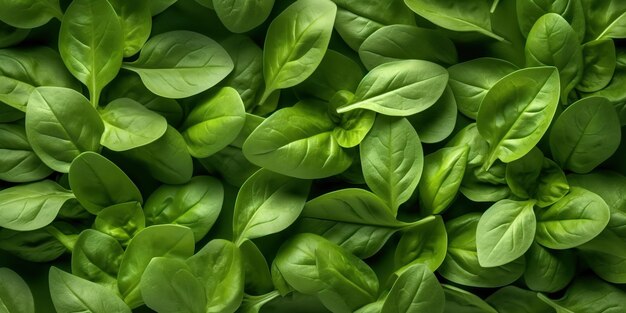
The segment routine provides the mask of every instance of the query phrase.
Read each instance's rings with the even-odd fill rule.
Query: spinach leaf
[[[501,78],[519,69],[516,66],[504,60],[492,58],[480,58],[456,64],[448,68],[449,76],[449,85],[454,95],[459,111],[466,116],[471,118],[476,119],[481,104],[486,94]]]
[[[44,180],[38,182],[16,186],[0,190],[0,207],[4,208],[0,213],[0,227],[14,230],[23,231],[33,230],[42,228],[50,224],[56,217],[63,204],[69,200],[74,198],[74,194],[51,180]]]
[[[156,35],[148,40],[141,50],[139,57],[136,61],[123,63],[122,67],[138,74],[148,90],[158,95],[167,98],[183,98],[192,96],[211,88],[225,78],[233,69],[233,64],[227,52],[215,41],[201,34],[189,31],[179,30]]]
[[[378,115],[372,128],[360,146],[360,158],[365,180],[372,191],[378,195],[388,204],[393,215],[397,214],[398,207],[409,199],[419,183],[424,162],[422,147],[418,136],[415,130],[405,118],[397,118]]]
[[[242,151],[248,160],[254,164],[285,175],[303,179],[310,179],[328,177],[338,174],[346,170],[352,164],[352,156],[340,146],[332,134],[336,124],[328,116],[325,104],[312,100],[298,102],[295,106],[278,110],[264,121],[252,132],[243,145]]]
[[[35,313],[35,305],[32,293],[29,287],[23,279],[16,273],[10,269],[5,267],[0,267],[0,304],[5,312],[14,313]]]
[[[124,151],[150,144],[160,138],[167,131],[167,122],[165,118],[158,114],[148,109],[136,101],[128,98],[121,98],[113,101],[100,111],[100,115],[104,124],[104,132],[101,138],[101,144],[111,150],[116,151]]]
[[[461,184],[466,168],[468,161],[469,148],[467,145],[455,146],[457,147],[444,148],[426,156],[425,161],[423,176],[419,186],[420,202],[422,211],[427,214],[438,214],[444,211],[454,200]]]
[[[403,232],[396,248],[394,259],[395,261],[395,267],[402,271],[416,264],[425,264],[430,271],[435,271],[442,263],[446,255],[448,239],[444,222],[441,216],[437,215],[432,218],[426,218],[422,220],[423,222],[410,227],[403,230]]]
[[[529,32],[525,48],[527,66],[555,66],[559,71],[561,90],[561,98],[565,99],[569,93],[579,82],[582,77],[583,60],[582,51],[577,34],[564,18],[555,13],[548,13],[537,20],[533,27]]]
[[[30,182],[40,180],[51,174],[52,170],[45,165],[39,158],[32,149],[28,141],[24,127],[20,125],[12,124],[0,124],[0,149],[4,153],[0,167],[0,179],[10,182]]]
[[[504,199],[499,201],[485,211],[478,223],[476,233],[476,244],[478,259],[481,266],[486,267],[494,267],[503,265],[513,261],[520,257],[529,249],[533,242],[537,223],[533,211],[534,201],[530,201],[522,202]]]
[[[246,119],[244,105],[239,95],[235,89],[229,87],[225,87],[216,92],[199,105],[194,108],[188,115],[181,127],[181,133],[187,144],[190,153],[193,157],[202,158],[207,157],[219,151],[224,148],[235,139],[243,127]]]
[[[262,24],[268,17],[274,5],[274,0],[257,0],[249,1],[227,0],[213,0],[212,5],[222,23],[232,32],[237,33],[241,33],[246,32]]]
[[[620,124],[614,109],[607,99],[599,97],[589,97],[580,100],[571,105],[556,119],[550,133],[550,149],[557,163],[564,168],[579,173],[585,173],[589,172],[610,157],[618,148],[621,138]]]
[[[298,0],[274,19],[268,29],[264,45],[264,54],[263,73],[265,81],[265,90],[259,100],[262,105],[274,91],[294,86],[300,83],[313,73],[322,60],[330,39],[337,8],[331,1]]]
[[[337,109],[338,114],[357,109],[368,109],[385,115],[396,116],[406,116],[415,114],[425,110],[434,104],[442,95],[448,80],[448,73],[443,67],[431,62],[419,60],[402,60],[383,64],[371,70],[363,79],[356,90],[355,95],[351,103]]]
[[[537,67],[519,70],[508,75],[497,82],[484,97],[477,116],[477,128],[480,133],[489,144],[489,154],[483,166],[487,170],[498,159],[506,163],[519,159],[531,150],[539,141],[548,128],[551,120],[555,113],[559,97],[559,81],[557,69],[553,67]],[[501,117],[501,121],[496,122],[495,116]]]
[[[98,105],[102,89],[116,76],[122,64],[124,38],[120,21],[114,9],[107,0],[78,0],[72,2],[63,16],[59,37],[59,50],[64,63],[70,72],[88,88],[91,102],[94,106]]]
[[[78,201],[91,213],[96,214],[106,207],[132,201],[143,202],[141,194],[135,185],[122,170],[113,163],[104,157],[96,153],[90,152],[85,152],[75,158],[70,167],[69,174],[69,185],[75,194]]]
[[[67,173],[73,159],[83,152],[99,150],[101,137],[104,131],[103,123],[97,112],[82,95],[71,89],[56,87],[38,87],[29,98],[25,123],[27,138],[33,150],[46,165],[57,171]],[[82,120],[80,123],[76,121],[75,116],[80,116]]]
[[[364,258],[370,257],[380,250],[387,240],[397,231],[410,225],[397,220],[383,200],[372,193],[362,189],[343,189],[322,195],[307,202],[301,214],[301,221],[298,228],[300,232],[313,233],[323,236],[327,239],[359,257]]]
[[[251,239],[264,236],[281,231],[289,226],[296,220],[303,208],[310,186],[309,182],[281,175],[267,170],[261,169],[249,178],[242,186],[237,196],[234,210],[233,229],[234,241],[239,245],[246,239]]]
[[[465,32],[474,31],[498,40],[505,40],[493,32],[491,22],[489,1],[483,0],[474,0],[461,2],[450,0],[437,1],[435,0],[404,0],[407,6],[419,15],[427,19],[431,22],[441,27],[451,30]]]
[[[605,228],[609,221],[610,217],[610,211],[608,206],[602,198],[595,193],[579,187],[572,187],[569,193],[547,209],[537,211],[537,228],[536,239],[538,243],[548,248],[555,249],[566,249],[575,247],[587,242],[595,237]]]
[[[363,42],[359,48],[359,55],[366,68],[370,70],[381,64],[400,60],[413,59],[424,60],[433,62],[444,65],[449,65],[457,63],[457,53],[456,48],[453,42],[436,31],[413,26],[396,24],[383,27],[373,33]]]
[[[86,311],[96,313],[115,312],[126,313],[130,313],[131,309],[113,292],[106,288],[97,284],[65,272],[55,267],[50,267],[49,282],[51,292],[52,300],[55,309],[60,312],[77,312]]]
[[[76,90],[81,90],[78,84],[66,69],[58,53],[51,49],[46,47],[33,47],[24,49],[6,49],[0,50],[0,81],[3,87],[0,92],[0,102],[24,112],[26,112],[26,107],[30,97],[37,87],[46,86],[66,87]]]
[[[42,1],[32,0],[20,0],[18,1],[5,0],[0,1],[0,5],[3,9],[0,13],[0,20],[14,27],[29,29],[38,27],[44,25],[53,18],[62,19],[63,13],[60,7],[59,0],[46,0]]]
[[[145,217],[147,225],[170,224],[176,224],[188,227],[192,230],[196,241],[200,241],[209,231],[216,221],[221,211],[224,197],[224,189],[222,183],[218,180],[209,176],[195,176],[187,183],[180,185],[162,185],[153,192],[146,201],[144,208]]]

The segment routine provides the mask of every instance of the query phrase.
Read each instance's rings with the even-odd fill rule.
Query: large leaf
[[[59,185],[53,181],[47,180],[39,181],[39,182],[7,188],[0,191],[0,223],[0,227],[21,231],[33,230],[45,227],[54,220],[65,202],[74,198],[74,194]]]
[[[242,150],[247,159],[254,164],[284,175],[305,179],[323,178],[338,174],[346,170],[352,163],[352,156],[338,144],[332,133],[336,126],[329,117],[324,103],[310,100],[300,102],[294,106],[278,110],[259,125],[245,141]]]
[[[72,2],[66,11],[62,21],[59,36],[59,50],[63,61],[71,73],[89,89],[91,104],[98,105],[101,91],[117,74],[122,64],[123,52],[123,34],[121,24],[114,9],[107,0],[78,0]]]
[[[397,118],[378,115],[373,127],[360,146],[360,156],[365,180],[372,191],[382,198],[389,206],[395,216],[399,206],[410,198],[417,186],[421,177],[424,160],[422,147],[418,136],[415,130],[405,118]]]
[[[476,243],[478,255],[478,259],[481,265],[485,267],[493,267],[503,265],[513,261],[523,255],[530,247],[534,239],[536,227],[536,222],[535,215],[533,211],[534,201],[521,202],[510,200],[501,200],[489,208],[485,212],[481,217],[477,226],[476,237]]]
[[[57,312],[80,312],[103,313],[111,312],[130,313],[131,309],[113,292],[106,288],[97,284],[65,272],[55,267],[50,267],[49,284],[51,293],[52,301]]]
[[[589,172],[606,160],[618,149],[621,139],[620,121],[613,106],[606,98],[598,97],[587,97],[576,102],[568,107],[556,120],[550,132],[550,149],[556,162],[564,168],[577,173],[585,173]]]
[[[124,151],[146,145],[155,141],[161,137],[167,131],[167,120],[162,116],[148,109],[136,101],[128,98],[121,98],[113,101],[106,106],[100,113],[105,128],[101,140],[102,145],[114,151]]]
[[[75,158],[71,165],[69,172],[69,185],[76,195],[79,202],[90,212],[96,214],[106,207],[132,201],[143,202],[141,194],[135,185],[122,170],[113,163],[104,157],[96,153],[90,152],[85,152]]]
[[[477,129],[490,146],[488,156],[483,168],[488,169],[498,159],[506,163],[519,159],[531,150],[539,141],[548,128],[557,108],[559,97],[559,82],[558,71],[553,67],[539,67],[519,70],[506,76],[495,84],[485,96],[478,112],[477,121]]]
[[[53,50],[46,47],[33,47],[24,49],[6,49],[0,50],[0,81],[2,85],[0,89],[0,102],[25,112],[29,98],[34,91],[36,87],[45,86],[52,86],[63,87],[80,90],[79,84],[74,79],[67,70],[58,54]]]
[[[139,57],[136,61],[129,63],[124,63],[123,68],[138,73],[147,88],[157,95],[168,98],[183,98],[193,96],[214,86],[227,76],[233,69],[233,63],[227,52],[215,41],[201,34],[189,31],[179,30],[157,35],[151,38],[143,47]]]
[[[451,30],[465,32],[470,31],[474,31],[499,40],[503,40],[503,38],[495,34],[492,30],[489,1],[485,0],[470,0],[466,1],[444,0],[405,0],[405,2],[413,11],[437,25]]]
[[[239,191],[235,205],[233,224],[234,241],[240,244],[243,240],[265,236],[283,230],[292,224],[300,214],[309,191],[310,181],[306,181],[288,177],[262,169],[249,178],[243,185]]]
[[[385,115],[398,116],[408,116],[425,110],[431,106],[440,98],[444,91],[448,80],[448,73],[443,67],[431,62],[419,60],[403,60],[383,64],[373,69],[363,78],[356,91],[351,103],[339,108],[336,112],[343,113],[356,109],[368,109]]]
[[[264,47],[264,63],[263,70],[265,82],[265,90],[260,100],[262,105],[275,90],[291,87],[300,83],[313,73],[322,60],[329,43],[337,8],[335,4],[328,0],[299,0],[291,5],[273,20],[268,29]]]
[[[71,161],[81,153],[87,151],[98,151],[100,147],[100,139],[105,127],[97,112],[83,96],[74,90],[58,87],[38,87],[29,99],[26,120],[26,134],[33,149],[43,162],[51,168],[60,172],[68,172]]]
[[[602,198],[596,194],[580,187],[572,187],[567,195],[546,210],[539,210],[537,213],[537,231],[536,238],[537,242],[546,247],[554,249],[567,249],[575,247],[587,242],[594,238],[605,228],[609,221],[610,217],[610,211],[608,206]]]

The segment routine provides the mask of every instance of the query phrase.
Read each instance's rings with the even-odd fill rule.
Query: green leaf
[[[127,98],[121,98],[113,101],[99,112],[104,124],[104,132],[101,138],[101,144],[106,147],[114,151],[124,151],[146,145],[155,141],[161,137],[167,129],[167,120],[160,115],[148,109],[134,100]]]
[[[0,91],[0,102],[8,105],[21,111],[26,112],[26,108],[29,98],[36,88],[42,86],[50,86],[63,87],[80,90],[80,86],[69,73],[65,67],[58,53],[53,50],[46,47],[31,47],[33,48],[7,49],[0,50],[0,81],[3,87]]]
[[[251,239],[275,233],[283,230],[292,224],[300,214],[305,203],[310,187],[310,181],[306,181],[288,177],[267,170],[261,169],[247,180],[240,189],[235,203],[233,225],[233,232],[234,240],[238,245],[246,239]]]
[[[424,171],[419,186],[419,193],[421,208],[425,214],[438,214],[444,211],[454,200],[457,194],[465,173],[468,160],[469,148],[466,144],[454,147],[444,148],[426,156],[424,162]]]
[[[44,180],[38,182],[10,187],[0,191],[0,207],[3,208],[0,212],[0,227],[21,231],[28,231],[42,228],[50,224],[56,217],[63,204],[75,196],[72,192],[65,189],[53,181],[49,180]]]
[[[299,96],[314,97],[322,100],[329,101],[340,91],[349,91],[351,94],[355,92],[363,76],[361,65],[351,58],[338,52],[329,49],[313,74],[300,84],[294,87]],[[339,71],[343,75],[336,75]]]
[[[337,109],[337,113],[344,113],[356,109],[368,109],[385,115],[396,116],[409,116],[425,110],[433,105],[440,98],[444,91],[448,80],[448,73],[443,67],[431,62],[419,60],[403,60],[383,64],[371,70],[363,79],[356,90],[355,95],[351,103]]]
[[[483,166],[487,170],[498,159],[506,163],[519,159],[530,151],[539,141],[548,128],[557,108],[559,97],[559,82],[558,71],[553,67],[538,67],[519,70],[502,78],[493,86],[485,96],[478,112],[477,121],[477,128],[481,135],[489,144],[489,154]],[[495,119],[496,115],[500,119]]]
[[[25,128],[21,125],[9,124],[0,124],[0,151],[3,151],[0,166],[0,179],[9,182],[28,182],[40,180],[50,175],[53,171],[45,165],[39,158],[32,149],[27,139]]]
[[[479,264],[484,267],[494,267],[503,265],[511,262],[522,256],[530,247],[533,241],[535,235],[536,225],[535,215],[533,211],[534,201],[530,201],[522,202],[510,200],[500,200],[488,209],[485,212],[481,217],[476,229],[476,242]]]
[[[388,204],[393,214],[397,213],[398,207],[409,199],[418,185],[421,176],[424,161],[422,147],[418,136],[415,130],[405,118],[387,117],[379,114],[371,130],[360,145],[360,158],[364,176],[368,186]]]
[[[468,286],[487,288],[501,287],[510,284],[520,278],[524,272],[525,266],[524,258],[519,258],[512,262],[502,266],[488,268],[482,267],[479,263],[476,248],[476,238],[477,226],[481,215],[475,213],[471,213],[452,219],[446,223],[446,229],[448,236],[448,247],[446,256],[442,264],[437,271],[445,278],[455,283]]]
[[[431,22],[441,27],[455,31],[465,32],[474,31],[498,40],[505,40],[493,32],[491,22],[489,2],[484,0],[475,0],[458,2],[453,0],[405,0],[406,5],[417,14],[425,18]]]
[[[224,198],[224,189],[222,183],[218,180],[209,176],[195,176],[187,183],[180,185],[162,185],[153,192],[146,201],[144,209],[147,225],[168,224],[176,224],[188,227],[193,231],[195,240],[199,241],[207,234],[216,221],[221,211]]]
[[[53,18],[62,19],[63,15],[59,4],[59,0],[17,0],[1,0],[0,5],[2,9],[0,12],[0,20],[14,27],[30,29],[42,26],[47,23]]]
[[[148,90],[143,84],[140,77],[129,73],[125,73],[117,76],[107,87],[104,97],[107,101],[111,102],[114,100],[122,98],[129,98],[136,101],[150,110],[166,118],[169,124],[175,127],[179,125],[183,117],[183,110],[180,105],[176,100],[159,97]]]
[[[544,162],[544,157],[542,152],[537,148],[533,148],[531,151],[521,158],[507,164],[506,169],[506,182],[513,194],[523,199],[529,199],[533,197],[538,187],[537,182],[541,173]]]
[[[117,74],[122,64],[123,52],[123,34],[121,24],[114,9],[107,0],[77,0],[72,2],[66,11],[62,21],[59,36],[59,50],[64,63],[71,73],[88,87],[91,102],[95,107],[99,102],[101,91]]]
[[[152,177],[164,183],[171,184],[180,184],[188,182],[191,179],[193,171],[193,162],[182,136],[173,127],[169,126],[163,136],[150,144],[123,152],[123,155],[131,159],[138,161]]]
[[[497,313],[497,311],[487,303],[479,297],[467,291],[450,285],[443,285],[446,300],[444,313],[451,313],[459,312],[470,313]]]
[[[5,267],[0,267],[0,307],[2,307],[4,312],[11,313],[35,313],[35,305],[33,296],[30,289],[24,280],[16,273],[10,269]]]
[[[204,158],[214,154],[224,148],[234,140],[242,129],[245,122],[245,107],[239,95],[235,89],[229,87],[225,87],[217,91],[204,101],[195,107],[189,114],[181,127],[181,133],[187,144],[190,153],[193,157],[200,158]]]
[[[563,17],[555,13],[548,13],[537,20],[535,24],[528,35],[525,47],[526,63],[527,67],[538,66],[555,66],[559,72],[561,88],[561,98],[564,103],[569,93],[578,83],[582,76],[583,65],[582,48],[579,42],[579,38],[574,30]]]
[[[125,63],[122,67],[138,74],[145,85],[151,92],[166,98],[183,98],[192,96],[211,88],[222,80],[232,71],[234,66],[227,52],[215,41],[205,36],[195,32],[179,30],[157,35],[149,39],[142,49],[138,59],[130,63]]]
[[[449,76],[449,86],[454,95],[459,111],[469,118],[476,119],[481,104],[486,94],[501,78],[518,70],[518,67],[504,60],[492,58],[479,58],[456,64],[448,68]]]
[[[34,91],[29,100],[26,119],[26,133],[33,150],[46,165],[56,171],[67,173],[73,159],[83,152],[88,151],[98,151],[100,147],[100,138],[105,128],[97,112],[82,95],[73,90],[59,87],[39,87]],[[76,116],[80,116],[80,123],[76,122]]]
[[[606,38],[626,38],[626,3],[614,0],[581,0],[583,6],[587,24],[586,26],[587,30],[585,38],[590,41]]]
[[[327,241],[321,241],[315,252],[315,259],[320,278],[325,283],[325,288],[318,292],[318,296],[323,304],[329,309],[333,311],[348,310],[353,311],[362,306],[375,300],[378,293],[379,283],[376,274],[367,264],[351,254],[346,252],[339,247]]]
[[[110,206],[103,209],[97,214],[93,227],[93,228],[118,240],[123,246],[127,246],[130,240],[140,231],[145,228],[146,223],[144,213],[140,203],[135,201]]]
[[[376,31],[386,25],[402,24],[407,25],[415,25],[415,18],[413,12],[406,6],[402,0],[391,0],[382,2],[374,0],[350,1],[352,0],[333,0],[337,5],[337,15],[335,21],[335,28],[337,32],[349,47],[355,51],[358,51],[363,42]]]
[[[120,20],[122,33],[123,33],[123,49],[124,57],[129,57],[134,55],[139,52],[149,38],[152,28],[152,18],[150,6],[151,0],[137,0],[133,1],[115,0],[108,0],[115,10]]]
[[[407,118],[419,135],[421,142],[426,143],[436,143],[444,140],[451,135],[455,127],[458,113],[456,100],[451,88],[448,86],[439,100],[429,108],[417,114],[407,117]]]
[[[433,218],[426,218],[422,220],[423,222],[404,230],[396,248],[394,260],[395,260],[395,266],[399,271],[403,271],[414,264],[425,264],[430,271],[435,271],[442,263],[446,255],[448,240],[445,225],[441,216],[438,215]]]
[[[556,292],[566,287],[573,279],[576,274],[576,256],[572,250],[551,250],[536,243],[534,243],[525,255],[526,261],[526,270],[524,274],[524,281],[528,287],[532,290],[543,292]]]
[[[370,70],[381,64],[401,60],[413,59],[429,61],[444,65],[449,65],[457,63],[457,53],[453,42],[439,33],[433,30],[407,25],[396,24],[382,27],[369,36],[361,45],[358,50],[360,58],[367,69]]]
[[[65,272],[55,267],[50,267],[49,284],[52,301],[57,312],[81,312],[104,313],[111,312],[130,313],[131,309],[113,292],[106,288],[97,284]]]
[[[554,313],[553,309],[538,298],[538,293],[526,290],[513,286],[505,286],[489,296],[486,300],[491,306],[501,313]]]
[[[141,194],[135,185],[122,170],[113,163],[104,157],[96,153],[90,152],[85,152],[75,158],[71,165],[69,172],[69,185],[76,195],[77,200],[91,213],[96,214],[106,207],[113,205],[132,201],[143,202]]]
[[[260,104],[264,103],[275,90],[291,87],[300,83],[312,74],[321,62],[329,43],[337,8],[335,4],[328,0],[297,0],[274,19],[268,28],[264,46],[264,62],[263,71],[265,82],[265,90],[260,100]]]
[[[553,300],[541,294],[539,296],[540,299],[555,309],[559,312],[567,313],[572,312],[589,312],[593,311],[611,313],[617,313],[621,311],[624,303],[626,302],[626,292],[619,288],[595,278],[580,278],[575,281],[568,289],[565,295],[561,298],[557,300]]]
[[[440,313],[444,312],[445,297],[443,289],[432,272],[424,265],[416,264],[407,268],[398,278],[394,283],[385,300],[381,313],[412,313],[429,312]]]
[[[608,206],[601,197],[594,193],[585,189],[578,187],[572,187],[567,195],[546,210],[537,210],[537,228],[536,241],[547,248],[556,249],[567,249],[575,247],[585,243],[597,236],[608,224],[610,216],[610,211]]]
[[[584,67],[582,76],[580,81],[576,87],[577,90],[584,92],[593,92],[598,91],[606,87],[610,82],[616,69],[616,54],[614,41],[610,39],[606,39],[602,40],[592,41],[583,45],[583,55]]]
[[[263,77],[262,73],[263,59],[263,52],[254,41],[247,37],[242,35],[233,35],[222,41],[220,43],[228,53],[232,59],[234,64],[234,69],[220,84],[224,86],[228,86],[237,90],[247,110],[254,108],[257,104],[257,99],[263,91]]]
[[[283,108],[275,112],[253,131],[244,143],[242,150],[247,159],[254,164],[284,175],[305,179],[323,178],[339,174],[347,169],[352,163],[352,156],[338,144],[332,133],[336,126],[329,117],[324,103],[312,100],[298,102],[294,107]]]
[[[181,260],[164,257],[156,257],[151,260],[141,278],[140,287],[142,297],[148,307],[158,312],[204,313],[207,300],[204,292],[204,288],[199,279],[193,275],[190,268]]]
[[[616,151],[619,146],[621,138],[620,122],[614,108],[607,99],[600,97],[589,97],[580,100],[571,105],[557,118],[550,132],[550,149],[556,162],[564,168],[579,173],[585,173],[589,172],[606,160]]]
[[[204,288],[207,301],[206,309],[202,312],[216,312],[233,313],[242,302],[244,282],[244,276],[243,261],[241,252],[237,246],[231,242],[220,239],[214,239],[186,261],[194,275],[199,278]]]
[[[120,266],[117,279],[119,291],[125,302],[132,308],[140,306],[143,302],[140,291],[140,280],[146,268],[152,259],[156,257],[181,258],[185,259],[191,256],[194,251],[194,239],[192,231],[187,227],[176,225],[154,225],[146,228],[138,233],[130,242],[123,256]]]
[[[113,292],[117,292],[117,275],[124,250],[115,238],[95,230],[87,229],[79,235],[72,251],[72,260],[71,258],[72,273],[77,276],[106,287]]]
[[[298,231],[317,234],[333,242],[349,252],[361,258],[367,258],[379,251],[392,234],[409,224],[398,221],[384,202],[380,198],[368,191],[354,188],[355,189],[342,189],[322,195],[307,202],[302,213]]]
[[[243,0],[212,0],[213,7],[218,17],[228,30],[235,33],[241,33],[249,31],[262,24],[268,17],[274,5],[274,0],[255,0],[251,1]]]

